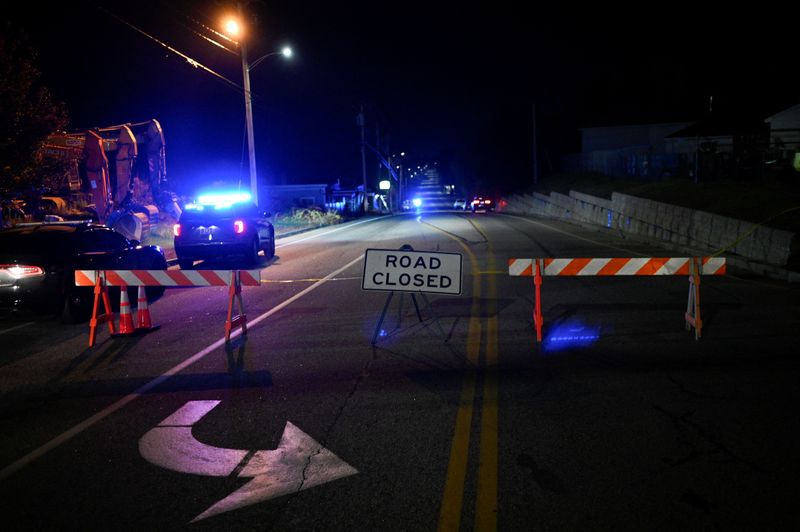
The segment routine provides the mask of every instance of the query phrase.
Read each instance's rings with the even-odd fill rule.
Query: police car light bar
[[[228,192],[226,193],[212,193],[200,195],[198,198],[197,204],[202,205],[212,205],[216,208],[224,208],[232,206],[233,204],[253,201],[250,193],[246,192]]]

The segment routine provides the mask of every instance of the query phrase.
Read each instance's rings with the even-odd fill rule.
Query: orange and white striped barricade
[[[684,315],[687,331],[694,327],[696,340],[701,337],[702,323],[700,318],[699,289],[701,275],[726,275],[726,259],[722,257],[693,257],[691,258],[513,258],[508,261],[510,276],[534,277],[535,295],[534,321],[538,343],[542,341],[542,333],[543,319],[541,309],[541,290],[542,278],[546,276],[643,276],[666,275],[688,275],[690,288],[686,314]]]
[[[226,341],[230,340],[231,331],[237,327],[241,327],[243,335],[247,333],[246,323],[241,294],[241,286],[261,286],[260,270],[75,270],[75,285],[80,286],[95,286],[95,307],[90,327],[90,347],[94,345],[96,324],[105,322],[111,315],[109,328],[113,335],[113,318],[108,301],[107,286],[120,286],[123,291],[129,286],[195,287],[224,286],[230,287],[229,291],[228,312],[225,327]],[[106,315],[97,318],[98,294],[102,294],[106,310]],[[140,314],[137,321],[141,324],[149,321],[149,309],[140,307],[137,312],[147,312],[146,316]],[[238,301],[239,314],[233,317],[233,308],[234,298]],[[150,326],[151,330],[158,328]]]

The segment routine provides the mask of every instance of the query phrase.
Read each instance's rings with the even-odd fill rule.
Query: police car
[[[275,255],[275,239],[274,226],[268,221],[269,214],[256,206],[252,201],[250,194],[245,192],[208,194],[200,195],[196,202],[185,206],[177,224],[173,226],[175,252],[181,269],[190,269],[196,260],[227,259],[232,256],[241,257],[246,265],[251,266],[257,264],[261,250],[267,260]]]

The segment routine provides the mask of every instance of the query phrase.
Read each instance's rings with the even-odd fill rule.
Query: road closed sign
[[[459,253],[451,253],[403,250],[367,249],[365,255],[365,263],[361,289],[367,290],[417,292],[461,295],[462,257]]]

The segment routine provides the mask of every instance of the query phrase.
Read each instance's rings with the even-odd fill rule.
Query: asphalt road
[[[249,334],[223,343],[228,294],[225,288],[172,289],[149,309],[158,332],[114,339],[101,330],[96,347],[87,348],[88,324],[64,325],[49,319],[0,321],[0,496],[5,530],[463,530],[795,530],[799,527],[800,373],[796,350],[800,320],[798,287],[736,275],[702,278],[701,309],[705,324],[701,341],[683,327],[688,283],[685,277],[545,278],[541,293],[546,337],[537,345],[533,329],[533,281],[507,275],[507,258],[665,256],[664,252],[566,225],[498,214],[428,213],[363,221],[279,240],[276,259],[262,265],[262,287],[242,289]],[[407,243],[417,250],[461,253],[463,260],[463,294],[419,298],[421,324],[409,295],[393,297],[375,347],[370,344],[388,294],[360,290],[364,251],[368,248],[397,249]]]

